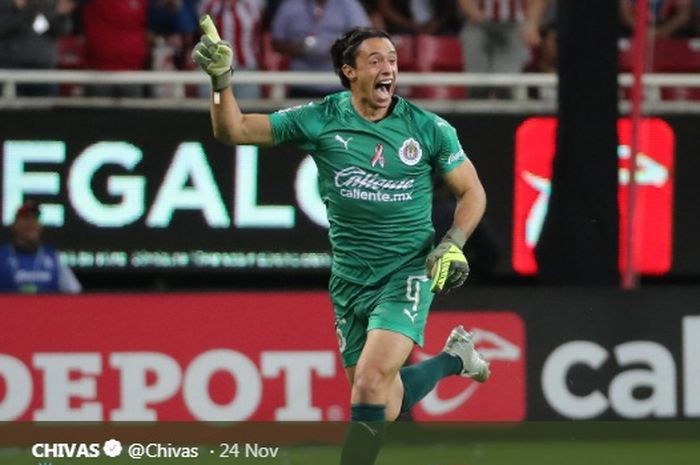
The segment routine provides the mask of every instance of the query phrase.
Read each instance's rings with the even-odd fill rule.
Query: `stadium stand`
[[[646,58],[647,62],[645,71],[657,73],[695,73],[700,72],[700,39],[696,38],[686,39],[672,38],[657,39],[649,44]],[[673,87],[661,87],[660,96],[662,100],[700,100],[700,89],[688,87],[677,86]],[[632,72],[633,56],[631,42],[623,39],[619,44],[619,66],[621,72]]]
[[[269,71],[287,71],[289,68],[289,58],[274,50],[272,43],[272,38],[270,32],[265,32],[263,35],[262,54],[262,69]],[[262,93],[263,97],[276,98],[284,98],[286,95],[286,86],[271,86],[267,85],[262,87]]]
[[[57,38],[57,68],[67,70],[80,70],[85,69],[86,65],[85,50],[85,40],[83,36],[79,35],[70,35]],[[61,84],[59,87],[59,96],[78,96],[83,95],[83,91],[82,86],[71,84]]]
[[[458,38],[450,36],[417,35],[415,41],[415,65],[416,71],[425,72],[462,72],[464,68],[462,57],[461,45]],[[410,97],[424,99],[459,99],[467,97],[465,87],[422,86],[413,88]]]

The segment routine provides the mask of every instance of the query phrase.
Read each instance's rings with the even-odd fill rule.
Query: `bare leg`
[[[399,375],[399,371],[411,352],[414,341],[403,335],[386,330],[376,329],[368,332],[366,341],[356,367],[346,369],[352,386],[351,391],[352,414],[351,421],[341,455],[341,465],[373,465],[380,448],[384,432],[384,422],[388,419],[394,420],[399,413],[403,395],[403,390]]]
[[[403,391],[398,373],[410,354],[414,344],[411,339],[401,334],[390,331],[377,329],[370,331],[361,355],[353,375],[351,397],[351,403],[382,404],[386,405],[390,402],[400,404]]]

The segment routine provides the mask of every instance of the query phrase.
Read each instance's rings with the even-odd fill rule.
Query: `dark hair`
[[[350,88],[350,82],[342,71],[342,67],[345,63],[355,68],[357,50],[362,42],[367,39],[374,38],[385,38],[391,41],[391,38],[385,31],[373,28],[357,27],[348,31],[336,40],[331,47],[330,51],[335,72],[340,78],[342,85],[346,88]]]

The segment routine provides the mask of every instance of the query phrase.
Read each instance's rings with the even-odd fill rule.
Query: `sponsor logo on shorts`
[[[413,324],[415,324],[415,320],[417,315],[417,311],[413,312],[408,309],[403,309],[403,313],[410,319]]]
[[[339,319],[336,319],[335,325],[336,331],[337,341],[339,346],[339,350],[341,353],[345,351],[346,345],[346,339],[341,328],[346,324],[346,320],[343,318]]]

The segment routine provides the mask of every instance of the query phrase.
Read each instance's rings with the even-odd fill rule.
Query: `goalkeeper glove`
[[[429,253],[426,259],[426,266],[428,273],[432,280],[431,291],[437,293],[447,290],[447,291],[460,286],[465,282],[469,274],[469,265],[465,256],[462,251],[463,246],[466,241],[466,235],[461,229],[452,227],[448,232],[437,247]]]
[[[232,63],[233,61],[233,50],[230,44],[221,40],[215,26],[207,14],[200,21],[200,26],[204,34],[194,48],[192,52],[192,60],[211,77],[213,91],[221,91],[231,86],[233,71]]]

